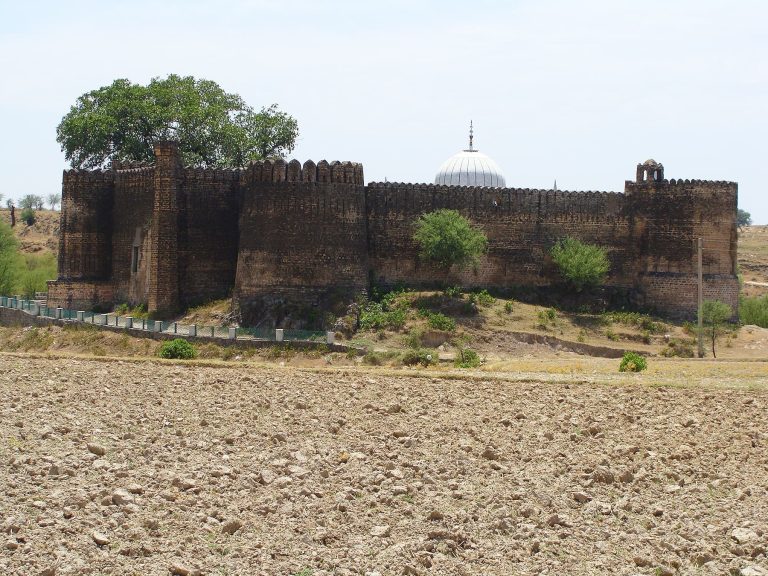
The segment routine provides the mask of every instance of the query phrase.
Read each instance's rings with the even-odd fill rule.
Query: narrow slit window
[[[139,247],[133,245],[132,252],[131,272],[135,274],[138,270],[139,252]]]

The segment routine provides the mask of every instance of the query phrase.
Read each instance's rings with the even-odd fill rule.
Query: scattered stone
[[[116,505],[123,506],[130,504],[134,502],[134,496],[127,490],[123,489],[119,489],[114,491],[111,497],[112,503]]]
[[[649,558],[642,556],[636,556],[632,559],[636,566],[641,567],[648,567],[653,565],[653,563]]]
[[[275,481],[277,477],[275,473],[268,469],[264,469],[260,471],[259,478],[260,483],[264,485],[268,485]]]
[[[487,446],[482,453],[481,456],[486,459],[491,460],[499,460],[499,455],[495,448],[491,446]]]
[[[105,546],[109,544],[110,540],[108,536],[102,533],[97,531],[93,531],[91,535],[92,538],[95,543],[100,546]]]
[[[134,483],[127,486],[127,490],[129,493],[139,495],[144,493],[144,489],[141,485]]]
[[[87,446],[88,451],[98,456],[104,456],[107,452],[106,448],[102,445],[95,443],[88,443]]]
[[[592,498],[590,496],[583,492],[574,492],[572,495],[573,497],[577,502],[584,503],[590,502]]]
[[[734,528],[731,533],[731,537],[739,544],[749,543],[758,540],[759,537],[757,533],[750,529],[744,528]]]
[[[546,524],[551,527],[555,526],[570,527],[571,525],[568,520],[556,513],[548,517]]]
[[[370,535],[376,537],[385,537],[389,536],[391,530],[390,526],[386,525],[378,525],[373,527],[370,531]]]
[[[190,478],[177,478],[172,481],[172,485],[183,491],[187,491],[193,489],[196,485],[195,481]]]
[[[235,519],[231,519],[224,523],[221,528],[222,532],[231,535],[238,531],[242,526],[242,522]]]
[[[675,576],[675,572],[673,568],[665,565],[659,565],[655,570],[654,576]]]
[[[202,573],[200,570],[190,567],[182,563],[174,562],[169,568],[170,573],[174,576],[198,576]]]
[[[768,576],[768,569],[765,569],[759,566],[754,565],[752,566],[748,566],[740,570],[740,576]]]

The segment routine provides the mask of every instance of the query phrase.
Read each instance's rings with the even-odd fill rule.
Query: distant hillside
[[[16,225],[14,230],[22,252],[26,253],[57,252],[59,235],[59,211],[41,210],[36,211],[36,223],[29,227],[20,220],[21,209],[16,208]],[[0,209],[0,220],[10,224],[10,211],[6,209]]]

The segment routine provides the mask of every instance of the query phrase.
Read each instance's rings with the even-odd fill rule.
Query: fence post
[[[76,314],[76,319],[81,322],[84,320],[84,311],[77,311]]]
[[[231,326],[228,330],[228,338],[232,340],[235,340],[237,336],[237,329],[232,327]]]
[[[196,325],[190,325],[188,328],[188,335],[192,337],[198,336],[197,335],[197,329]]]
[[[125,328],[128,329],[134,328],[133,327],[133,317],[127,316],[125,319]]]
[[[335,332],[331,331],[327,331],[326,336],[327,340],[327,344],[334,344],[335,340]]]
[[[154,324],[154,332],[162,332],[162,321],[155,321]]]
[[[55,319],[62,319],[63,308],[59,307],[57,307],[55,311]]]
[[[173,333],[175,334],[179,333],[177,331],[177,324],[175,321],[173,324]]]

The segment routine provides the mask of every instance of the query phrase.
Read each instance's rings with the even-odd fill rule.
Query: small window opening
[[[138,270],[139,250],[139,246],[133,246],[132,253],[131,272],[135,274]]]

